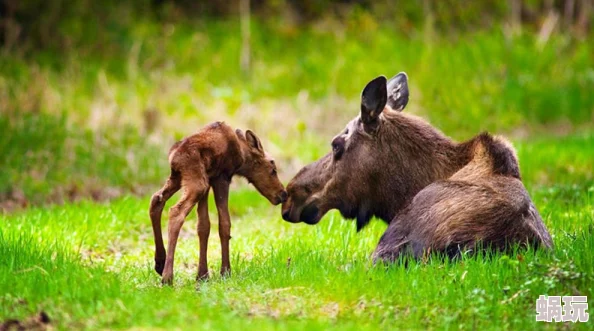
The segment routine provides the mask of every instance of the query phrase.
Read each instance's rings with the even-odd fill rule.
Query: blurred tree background
[[[417,1],[325,0],[220,0],[198,1],[183,0],[89,1],[0,0],[0,8],[0,180],[0,200],[4,208],[90,197],[103,199],[129,192],[144,194],[155,188],[168,175],[166,152],[170,144],[213,120],[224,120],[237,127],[254,129],[280,164],[282,177],[287,180],[304,164],[328,152],[329,140],[349,119],[357,115],[360,91],[368,81],[380,74],[390,76],[406,70],[411,84],[411,100],[407,111],[423,116],[455,139],[466,139],[483,130],[509,135],[518,145],[527,185],[591,182],[592,124],[594,117],[594,85],[593,0]],[[541,152],[551,142],[568,146],[568,151],[581,151],[580,156],[565,154],[551,161],[553,153]]]

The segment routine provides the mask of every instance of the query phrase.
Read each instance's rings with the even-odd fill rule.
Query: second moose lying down
[[[200,254],[198,279],[208,278],[207,253],[208,238],[210,231],[210,222],[208,212],[208,193],[212,186],[219,218],[219,232],[222,248],[222,257],[221,276],[230,272],[229,251],[230,230],[231,226],[228,208],[229,187],[232,177],[237,174],[245,178],[254,185],[259,192],[275,205],[285,201],[287,195],[277,175],[274,161],[264,150],[260,141],[252,131],[248,130],[244,134],[239,130],[235,131],[223,122],[214,122],[196,133],[174,144],[169,152],[169,159],[171,174],[163,188],[153,195],[150,206],[150,212],[155,242],[155,270],[161,275],[163,284],[171,284],[173,277],[173,266],[175,250],[180,230],[186,217],[197,202],[198,225],[197,229],[200,245]],[[168,228],[168,251],[164,248],[161,230],[161,215],[167,200],[183,186],[184,191],[180,201],[170,209]]]
[[[512,147],[504,140],[485,133],[463,143],[455,143],[422,119],[402,113],[408,101],[408,84],[406,75],[402,73],[388,81],[382,76],[371,81],[362,92],[361,113],[347,125],[345,129],[332,140],[332,151],[321,159],[303,168],[291,181],[287,187],[289,198],[283,205],[283,218],[288,221],[315,224],[331,209],[338,209],[345,218],[356,218],[358,230],[364,227],[374,215],[390,224],[374,252],[375,260],[392,261],[406,252],[418,258],[429,252],[440,252],[454,256],[462,250],[472,249],[478,244],[498,250],[502,250],[517,244],[552,248],[552,240],[541,218],[522,184],[516,155]]]

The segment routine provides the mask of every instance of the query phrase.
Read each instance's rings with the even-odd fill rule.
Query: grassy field
[[[386,268],[372,265],[369,257],[385,226],[378,220],[358,234],[353,223],[345,221],[336,213],[330,213],[318,226],[294,225],[281,220],[279,207],[272,207],[252,189],[241,188],[231,194],[231,207],[233,225],[231,246],[233,275],[226,279],[217,275],[220,259],[215,214],[210,213],[214,226],[211,236],[209,256],[212,280],[196,283],[198,255],[195,212],[189,216],[183,229],[176,262],[174,287],[162,287],[152,265],[153,243],[147,212],[148,198],[124,197],[105,204],[86,201],[74,204],[34,208],[0,218],[0,313],[0,318],[24,318],[44,310],[59,328],[117,328],[144,327],[219,329],[253,328],[296,329],[459,328],[535,328],[535,301],[539,294],[594,296],[594,260],[591,255],[594,245],[594,185],[580,177],[580,167],[592,169],[592,137],[554,143],[550,141],[518,146],[532,196],[552,234],[556,246],[553,253],[526,251],[515,254],[484,257],[466,257],[457,262],[426,261]],[[547,168],[544,164],[555,157],[562,164],[572,159],[575,169]],[[540,175],[559,183],[580,183],[572,185],[531,185]],[[581,150],[585,152],[583,158],[574,156]],[[591,323],[573,326],[588,328]]]
[[[252,64],[250,73],[242,74],[239,64],[241,41],[238,22],[226,20],[155,21],[124,11],[109,11],[105,29],[97,29],[101,22],[65,21],[60,27],[70,42],[38,51],[0,50],[0,211],[0,264],[0,322],[10,318],[25,319],[44,310],[58,329],[238,329],[393,329],[398,328],[531,329],[546,326],[535,322],[535,301],[539,295],[588,295],[591,306],[594,295],[594,77],[594,41],[591,34],[580,39],[554,33],[545,42],[532,32],[510,33],[502,26],[445,36],[433,29],[377,22],[365,11],[342,23],[330,18],[305,26],[272,21],[252,21]],[[153,242],[148,213],[149,196],[168,175],[166,152],[172,142],[213,120],[224,120],[236,127],[253,129],[276,160],[285,184],[300,167],[329,152],[331,138],[359,111],[360,91],[367,82],[379,74],[390,76],[400,71],[408,72],[412,95],[406,111],[420,115],[459,141],[485,130],[510,137],[517,148],[524,182],[556,242],[553,253],[525,251],[507,255],[465,257],[456,263],[431,260],[387,267],[371,265],[370,256],[386,226],[377,220],[361,232],[332,211],[318,226],[294,225],[281,221],[280,208],[271,206],[242,180],[236,180],[231,194],[232,232],[232,276],[219,277],[220,252],[215,213],[211,213],[212,228],[209,257],[212,280],[196,283],[198,248],[195,211],[187,218],[177,250],[174,287],[162,287],[153,267]],[[592,328],[592,321],[568,327]],[[553,323],[549,328],[567,327]]]

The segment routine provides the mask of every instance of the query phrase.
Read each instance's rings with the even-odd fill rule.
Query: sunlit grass
[[[148,199],[126,197],[107,204],[84,202],[71,205],[37,208],[0,219],[3,225],[0,231],[0,287],[0,319],[25,317],[44,309],[61,328],[153,326],[168,328],[210,328],[259,327],[304,328],[371,328],[490,327],[493,319],[505,327],[534,328],[534,301],[540,294],[563,295],[593,295],[594,265],[590,252],[594,249],[594,211],[592,192],[577,190],[578,200],[557,199],[554,190],[543,189],[533,193],[555,241],[555,251],[550,255],[543,252],[522,251],[515,254],[488,257],[468,256],[457,262],[434,260],[385,267],[372,265],[369,257],[385,226],[381,221],[374,222],[360,233],[356,232],[354,224],[343,220],[337,213],[330,213],[318,226],[294,225],[281,221],[279,210],[252,191],[240,190],[231,194],[231,205],[252,206],[234,211],[231,248],[233,273],[228,279],[219,277],[220,253],[215,214],[211,214],[213,225],[209,254],[212,280],[196,284],[198,256],[195,213],[190,214],[183,229],[176,259],[174,287],[162,289],[158,275],[152,270],[153,241],[147,213]]]

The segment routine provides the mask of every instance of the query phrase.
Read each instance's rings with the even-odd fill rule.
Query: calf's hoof
[[[165,262],[164,260],[162,261],[155,260],[155,264],[154,269],[159,275],[162,275],[163,273]]]
[[[209,279],[209,274],[208,270],[199,270],[198,274],[196,278],[197,281],[205,281]]]
[[[162,278],[162,285],[172,285],[173,281],[173,275],[171,275],[165,274]]]
[[[220,273],[223,278],[229,277],[231,274],[231,268],[229,267],[222,267]]]

